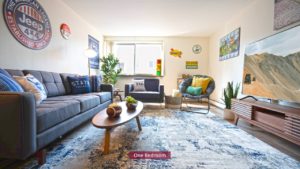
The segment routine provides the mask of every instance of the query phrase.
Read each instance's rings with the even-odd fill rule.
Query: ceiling
[[[213,33],[228,20],[237,14],[252,2],[252,0],[84,0],[62,0],[77,13],[106,36],[205,36],[209,36]]]

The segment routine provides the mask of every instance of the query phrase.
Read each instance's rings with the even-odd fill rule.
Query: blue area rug
[[[223,169],[221,168],[234,169],[260,168],[267,169],[293,169],[300,168],[300,163],[288,156],[282,153],[238,128],[211,113],[207,115],[196,114],[167,109],[156,110],[154,109],[145,109],[140,117],[143,130],[139,133],[135,119],[128,123],[113,130],[111,137],[110,155],[102,155],[102,149],[104,134],[104,130],[95,128],[91,124],[87,124],[54,144],[47,154],[47,163],[40,168],[90,168],[95,169],[106,168],[110,169],[125,168],[136,168],[140,169],[145,168],[172,168],[185,169],[204,168]],[[169,160],[132,160],[128,158],[127,153],[133,150],[142,151],[170,151],[172,158]],[[31,159],[21,167],[24,168],[38,168],[36,161]]]

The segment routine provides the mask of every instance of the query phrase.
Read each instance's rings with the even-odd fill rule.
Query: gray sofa
[[[111,85],[101,84],[100,88],[100,92],[90,93],[78,95],[71,95],[71,89],[67,79],[68,76],[77,76],[74,74],[62,74],[50,72],[29,70],[5,70],[11,75],[22,76],[29,73],[36,77],[46,87],[48,98],[39,105],[35,106],[35,100],[33,94],[26,92],[22,93],[12,92],[0,92],[0,158],[19,159],[25,159],[42,149],[50,143],[94,116],[98,112],[107,107],[112,101],[112,94],[113,89]]]

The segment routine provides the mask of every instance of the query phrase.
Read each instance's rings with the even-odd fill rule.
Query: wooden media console
[[[251,100],[244,100],[232,99],[232,110],[235,115],[235,124],[237,125],[239,118],[241,118],[245,120],[251,124],[259,127],[278,136],[288,140],[300,146],[300,109],[296,108],[288,107],[259,101]]]

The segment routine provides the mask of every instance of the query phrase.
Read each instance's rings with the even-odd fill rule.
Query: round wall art
[[[3,12],[7,27],[8,27],[12,35],[23,45],[31,49],[37,50],[45,48],[49,43],[51,39],[52,34],[50,21],[45,11],[39,3],[35,0],[5,0],[3,7]]]
[[[62,38],[69,39],[70,35],[71,35],[71,31],[68,25],[64,23],[62,25],[61,23],[60,29],[61,35],[64,37]]]
[[[194,54],[198,54],[201,53],[202,49],[202,47],[198,44],[197,44],[193,46],[192,49]]]

